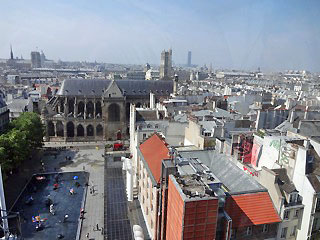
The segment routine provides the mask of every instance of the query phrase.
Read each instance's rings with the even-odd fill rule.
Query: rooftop
[[[169,151],[166,143],[159,135],[155,133],[144,142],[141,144],[139,148],[143,158],[147,166],[144,167],[146,167],[150,170],[153,178],[154,184],[159,183],[160,181],[161,170],[162,162],[163,159],[168,159],[169,157]]]
[[[135,80],[136,81],[128,80],[115,80],[116,85],[121,89],[123,95],[128,96],[142,96],[149,95],[151,91],[156,95],[164,96],[172,94],[173,89],[173,81],[157,81]],[[67,79],[63,81],[63,82],[57,94],[58,95],[69,95],[74,96],[78,95],[95,96],[102,96],[105,90],[109,87],[112,82],[111,80],[103,79]]]
[[[251,177],[246,174],[245,172],[235,165],[229,157],[214,150],[199,150],[197,151],[182,151],[178,153],[185,158],[197,158],[211,170],[214,175],[218,178],[227,189],[225,189],[231,193],[246,192],[254,192],[267,190],[255,180]]]
[[[287,170],[284,168],[280,168],[282,169],[272,169],[273,172],[277,174],[278,178],[278,184],[280,189],[285,192],[289,194],[293,192],[297,192],[297,191],[294,184],[293,183],[289,178],[287,174]]]
[[[273,205],[272,201],[267,191],[264,192],[252,193],[247,194],[233,195],[227,198],[226,203],[225,209],[228,214],[232,219],[232,225],[236,227],[244,227],[254,225],[268,224],[273,223],[277,223],[281,221],[278,215],[276,210]]]
[[[213,190],[208,187],[201,179],[197,178],[198,177],[194,175],[174,176],[171,175],[170,178],[174,177],[175,181],[174,181],[181,190],[180,194],[183,196],[183,199],[188,200],[196,200],[208,198],[217,197],[216,196]]]

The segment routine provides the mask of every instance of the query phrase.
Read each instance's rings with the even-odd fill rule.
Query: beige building
[[[303,214],[304,206],[302,203],[302,198],[299,194],[294,185],[290,180],[287,174],[287,170],[285,168],[279,169],[273,169],[271,170],[263,166],[262,169],[259,173],[258,179],[261,184],[268,189],[268,191],[272,199],[274,205],[282,221],[279,225],[277,236],[277,239],[297,239],[297,233],[300,228],[301,230],[301,223]]]

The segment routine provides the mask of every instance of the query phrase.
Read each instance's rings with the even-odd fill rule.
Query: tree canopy
[[[8,131],[0,136],[0,163],[4,172],[8,172],[17,167],[26,159],[30,157],[31,153],[36,149],[42,146],[43,144],[44,129],[38,114],[30,112],[25,112],[27,113],[22,113],[20,117],[12,121],[9,126]]]

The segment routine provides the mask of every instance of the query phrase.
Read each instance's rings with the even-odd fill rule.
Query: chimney
[[[293,123],[296,116],[296,114],[295,109],[293,109],[290,116],[290,123]]]
[[[179,78],[177,74],[176,73],[174,77],[173,90],[173,94],[176,95],[177,95],[177,90],[178,80]]]
[[[150,93],[150,108],[153,109],[155,108],[155,94],[151,92]]]

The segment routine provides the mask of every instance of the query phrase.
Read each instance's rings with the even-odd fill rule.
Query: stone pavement
[[[44,160],[45,165],[48,170],[60,167],[56,170],[64,171],[71,171],[84,170],[89,172],[89,185],[86,198],[85,207],[85,218],[83,221],[81,231],[81,240],[85,240],[89,239],[100,240],[104,239],[103,233],[101,229],[104,225],[104,156],[103,158],[104,148],[100,146],[92,146],[92,148],[80,149],[82,147],[70,150],[61,151],[56,158],[53,156],[47,156]],[[71,157],[71,161],[66,161],[64,157]],[[94,187],[94,193],[90,194],[90,188]],[[97,223],[100,230],[98,232],[96,228]],[[85,237],[89,232],[89,238]]]

